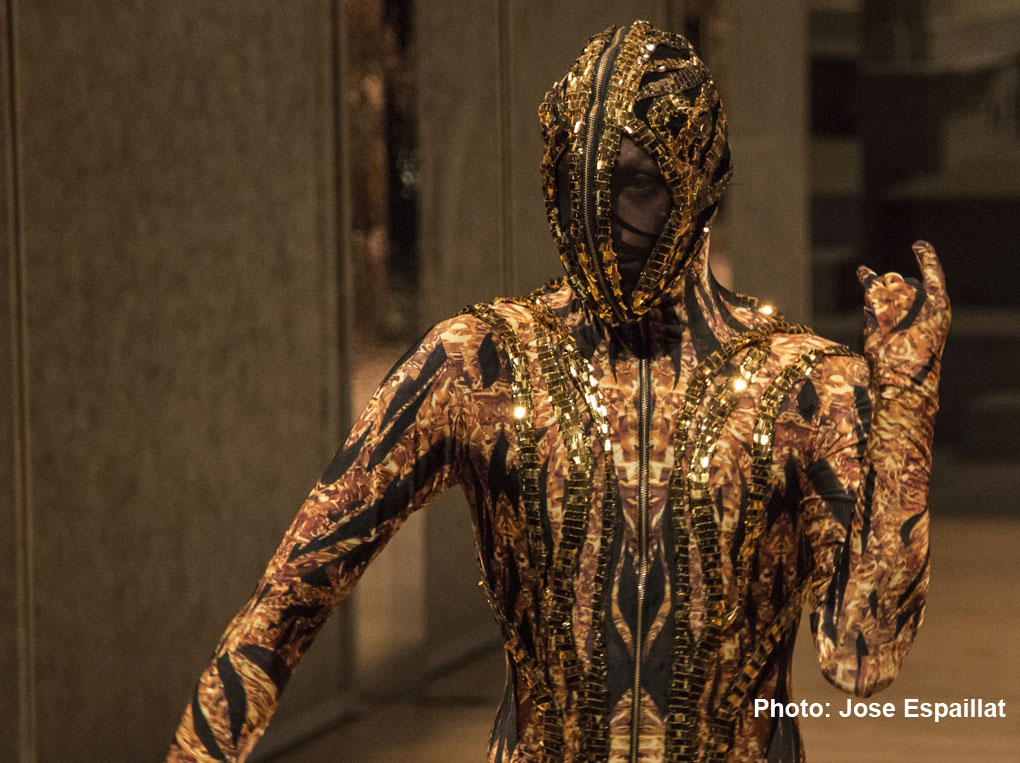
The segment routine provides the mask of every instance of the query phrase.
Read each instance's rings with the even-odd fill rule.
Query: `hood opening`
[[[546,150],[541,168],[550,223],[572,288],[609,325],[635,322],[651,308],[675,297],[676,288],[692,261],[704,267],[696,255],[731,171],[724,114],[709,72],[684,37],[663,32],[640,20],[625,28],[611,27],[593,38],[565,76],[548,92],[540,111]],[[672,207],[634,286],[625,290],[619,264],[633,262],[634,246],[643,243],[637,235],[650,230],[613,216],[612,181],[622,138],[628,138],[653,159],[672,196]],[[621,243],[620,230],[630,230],[629,241]]]

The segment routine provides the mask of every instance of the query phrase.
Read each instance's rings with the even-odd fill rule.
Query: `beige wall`
[[[811,291],[808,158],[809,145],[808,124],[808,9],[806,0],[731,0],[728,9],[722,60],[714,66],[729,121],[734,171],[721,213],[722,228],[712,244],[723,247],[733,262],[735,289],[774,302],[791,321],[810,322]]]
[[[333,11],[330,3],[169,2],[82,4],[4,2],[2,56],[16,65],[4,78],[2,203],[6,212],[20,200],[19,214],[5,216],[2,254],[12,279],[2,298],[4,412],[0,418],[4,518],[0,525],[2,572],[0,759],[12,759],[11,744],[21,744],[21,761],[155,760],[164,750],[201,668],[232,613],[243,603],[289,521],[339,442]],[[281,708],[281,725],[341,694],[342,678],[337,619],[313,650]],[[11,645],[20,630],[33,635],[31,659],[18,666],[32,691],[15,692]],[[11,556],[10,500],[15,517],[27,518],[19,556]],[[19,711],[37,720],[34,733],[12,733]],[[10,475],[24,458],[22,492],[12,497]],[[16,592],[28,598],[19,618],[8,617]],[[6,394],[12,379],[25,379],[24,397]]]

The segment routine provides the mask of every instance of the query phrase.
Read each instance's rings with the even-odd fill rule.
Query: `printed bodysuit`
[[[247,604],[231,621],[183,714],[168,761],[244,760],[263,733],[292,671],[326,619],[407,516],[444,490],[460,484],[469,501],[483,583],[504,640],[509,674],[489,743],[489,761],[803,761],[796,718],[754,717],[755,698],[790,701],[791,658],[798,620],[805,607],[821,670],[830,683],[864,697],[893,680],[922,620],[929,572],[927,494],[941,352],[950,317],[941,270],[930,245],[914,244],[923,280],[860,271],[865,291],[865,358],[786,320],[769,304],[724,290],[708,270],[708,229],[730,171],[724,116],[709,73],[685,40],[640,22],[596,35],[540,111],[547,150],[542,166],[550,222],[568,275],[527,296],[478,305],[432,328],[394,367],[300,510]],[[629,285],[613,194],[613,169],[625,139],[654,159],[673,202],[637,276]]]

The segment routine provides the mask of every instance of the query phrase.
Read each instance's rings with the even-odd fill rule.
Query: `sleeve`
[[[893,681],[923,618],[929,575],[929,518],[927,506],[933,422],[937,407],[938,362],[937,358],[922,377],[895,384],[882,383],[860,357],[826,359],[807,382],[817,388],[817,405],[812,444],[804,466],[805,491],[801,507],[806,537],[814,564],[808,594],[811,627],[822,672],[834,686],[860,696],[869,696]]]
[[[441,323],[399,362],[377,391],[344,444],[298,512],[248,602],[231,621],[200,678],[178,726],[167,761],[244,761],[264,731],[290,675],[328,616],[350,591],[364,570],[408,515],[458,480],[460,401],[456,388],[459,374],[443,343]]]

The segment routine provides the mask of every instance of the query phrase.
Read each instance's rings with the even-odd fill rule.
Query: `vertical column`
[[[810,265],[808,211],[808,49],[807,8],[804,0],[732,0],[727,9],[724,60],[708,60],[719,87],[729,121],[734,174],[724,202],[722,228],[713,243],[724,248],[733,261],[736,289],[773,301],[791,320],[808,320],[810,302]]]
[[[18,100],[16,61],[15,9],[13,0],[0,3],[0,177],[0,265],[6,282],[0,296],[0,429],[0,537],[0,611],[7,613],[0,623],[0,674],[9,677],[0,689],[0,759],[35,761],[34,675],[30,549],[31,545],[31,523],[25,465],[28,451],[27,392],[24,382],[24,261],[21,243]]]

